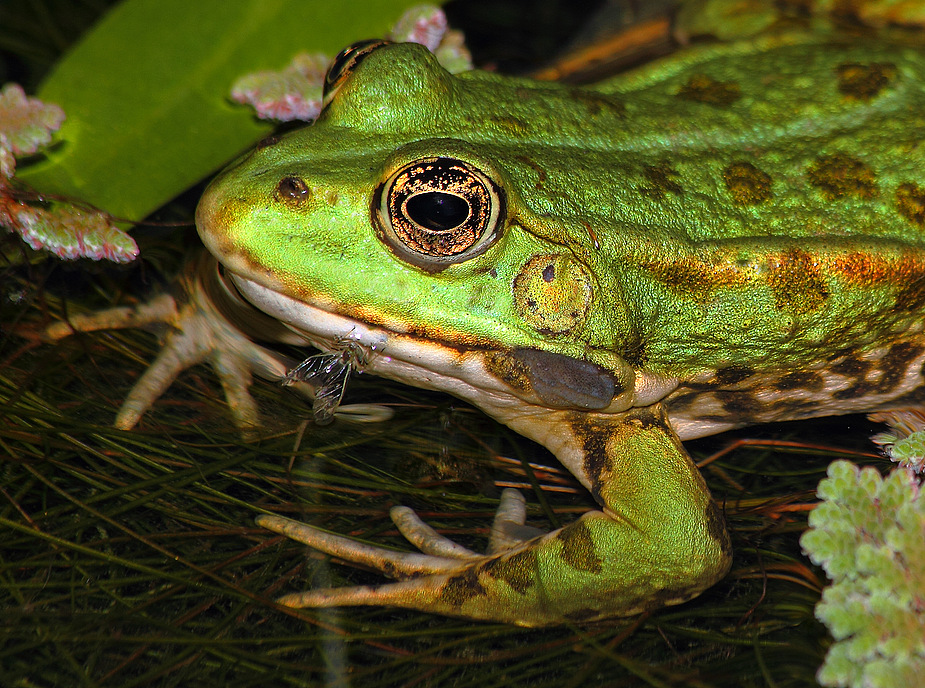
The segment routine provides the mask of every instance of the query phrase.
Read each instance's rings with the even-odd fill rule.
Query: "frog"
[[[524,498],[515,490],[502,493],[486,553],[476,553],[440,535],[406,507],[394,507],[391,518],[420,554],[366,544],[267,512],[256,523],[348,563],[377,570],[395,582],[307,590],[279,599],[300,609],[368,604],[532,627],[626,617],[693,599],[728,574],[733,555],[723,513],[682,442],[758,423],[921,407],[923,399],[925,264],[925,110],[925,53],[915,32],[779,31],[731,43],[698,45],[589,87],[549,83],[477,70],[449,75],[421,45],[367,41],[347,48],[326,76],[324,106],[318,120],[306,128],[265,140],[221,172],[206,189],[196,210],[197,231],[241,300],[321,350],[362,349],[365,372],[459,397],[553,454],[588,491],[598,508],[548,534],[527,526]]]

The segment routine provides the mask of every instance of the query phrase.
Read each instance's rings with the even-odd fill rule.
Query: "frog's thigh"
[[[723,577],[731,565],[731,548],[722,513],[712,497],[701,475],[670,426],[661,406],[631,410],[618,419],[592,413],[571,421],[572,435],[582,448],[581,465],[571,466],[603,506],[603,512],[594,512],[562,530],[557,538],[564,543],[559,570],[563,577],[579,576],[571,572],[584,569],[591,574],[582,578],[593,608],[616,616],[689,600]]]
[[[582,466],[570,465],[604,504],[604,511],[591,512],[562,529],[526,541],[511,538],[503,550],[483,557],[470,552],[439,548],[443,556],[392,551],[355,542],[277,517],[262,516],[258,523],[329,553],[406,580],[384,585],[314,590],[281,599],[290,606],[383,605],[534,626],[635,614],[643,610],[690,599],[722,577],[729,568],[731,553],[720,510],[710,497],[703,480],[666,421],[660,409],[637,410],[616,420],[603,416],[585,417],[573,424],[572,438],[582,449]]]

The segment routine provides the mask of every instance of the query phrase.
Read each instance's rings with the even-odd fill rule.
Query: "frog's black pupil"
[[[428,192],[415,195],[408,199],[406,205],[406,210],[411,220],[424,228],[434,231],[443,231],[456,228],[467,220],[470,214],[470,207],[468,202],[462,197],[452,194],[440,192]]]

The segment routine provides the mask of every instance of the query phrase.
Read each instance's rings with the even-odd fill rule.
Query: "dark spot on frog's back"
[[[825,304],[830,294],[827,284],[820,271],[819,262],[810,254],[800,249],[794,248],[775,258],[769,256],[768,263],[769,268],[766,279],[775,299],[775,305],[780,310],[797,315],[805,315],[818,310]]]
[[[895,77],[897,73],[895,65],[891,63],[842,63],[836,69],[839,91],[849,98],[862,101],[868,101],[879,95],[882,91]]]
[[[723,171],[723,179],[733,203],[741,206],[758,205],[770,199],[772,195],[771,189],[772,183],[771,177],[751,163],[744,161],[737,161],[726,166]]]
[[[577,87],[570,90],[569,94],[572,100],[585,106],[587,113],[590,117],[596,117],[603,114],[609,114],[621,117],[625,115],[625,106],[622,102],[607,95],[588,90],[580,87]]]
[[[513,138],[523,138],[529,135],[532,129],[530,123],[523,119],[510,116],[505,116],[495,115],[488,117],[488,122],[496,129],[502,130],[509,136]],[[473,124],[480,124],[484,126],[486,122],[473,122]]]
[[[723,287],[742,286],[748,282],[748,276],[736,266],[715,261],[707,261],[692,257],[684,257],[676,259],[651,260],[638,264],[657,280],[683,298],[689,298],[701,303],[706,303],[711,299],[715,289]]]
[[[908,182],[899,185],[896,190],[894,197],[897,210],[903,217],[915,224],[921,226],[925,225],[925,191],[915,183]]]
[[[668,192],[677,195],[683,194],[683,189],[675,179],[679,174],[666,161],[658,165],[644,165],[642,172],[647,184],[636,188],[641,194],[655,200],[662,200]]]
[[[828,201],[846,197],[853,197],[863,199],[873,198],[877,192],[877,185],[875,173],[863,161],[843,153],[835,153],[817,157],[807,169],[807,177],[810,184],[818,189]]]
[[[729,106],[741,97],[740,87],[737,83],[720,81],[716,80],[709,76],[702,74],[694,74],[688,80],[677,92],[677,97],[684,100],[720,107]]]

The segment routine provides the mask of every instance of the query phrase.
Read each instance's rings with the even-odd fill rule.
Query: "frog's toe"
[[[488,549],[488,553],[496,553],[511,549],[545,533],[540,529],[525,525],[526,517],[526,501],[521,492],[509,487],[502,492],[500,502],[491,529]]]
[[[90,332],[108,329],[116,329],[137,328],[156,323],[168,322],[177,316],[178,309],[175,299],[170,294],[161,294],[135,307],[117,307],[92,313],[72,315],[67,321],[54,322],[44,330],[44,339],[49,342],[55,342],[78,332]]]
[[[423,521],[412,509],[402,506],[397,506],[390,509],[390,517],[402,535],[423,553],[435,556],[461,559],[478,557],[478,554],[439,534],[430,526]]]
[[[517,489],[507,489],[502,492],[501,499],[492,524],[488,552],[490,554],[506,551],[542,534],[541,530],[524,525],[526,517],[526,501]],[[401,506],[391,508],[390,516],[398,529],[405,538],[422,552],[436,556],[458,558],[475,558],[481,556],[441,535],[428,525],[410,508]]]
[[[138,380],[118,411],[115,422],[116,427],[126,430],[133,428],[180,374],[184,370],[207,360],[218,376],[235,423],[246,436],[260,425],[258,408],[250,393],[252,374],[271,381],[283,382],[294,362],[282,354],[255,343],[249,335],[301,346],[308,342],[270,318],[237,301],[221,280],[212,259],[205,257],[191,262],[176,286],[177,297],[164,293],[133,307],[119,307],[93,313],[73,315],[67,322],[55,322],[44,331],[44,340],[54,342],[77,332],[157,326],[168,331],[161,349],[154,362]],[[334,414],[339,418],[354,422],[378,422],[392,417],[392,410],[380,405],[358,404],[335,407]],[[288,382],[294,390],[313,400],[315,388],[306,382]]]
[[[133,428],[139,421],[143,415],[173,382],[182,370],[202,361],[207,354],[199,347],[190,351],[191,338],[183,336],[178,330],[170,334],[155,360],[135,384],[117,413],[115,423],[116,427],[126,430]]]
[[[122,429],[130,429],[165,391],[183,370],[208,360],[218,376],[236,425],[247,432],[259,425],[259,411],[249,391],[252,380],[251,372],[255,371],[264,376],[279,379],[285,374],[286,366],[269,351],[254,343],[227,321],[202,308],[198,303],[191,302],[179,310],[168,322],[171,329],[157,358],[136,383],[117,414],[115,425]]]
[[[479,559],[479,555],[460,547],[450,556],[397,551],[363,543],[318,529],[313,526],[279,516],[263,514],[255,518],[257,525],[302,543],[314,549],[357,565],[367,566],[393,578],[401,578],[453,571],[461,566],[460,560]]]
[[[278,600],[281,604],[296,608],[317,608],[339,606],[377,605],[411,608],[434,612],[522,623],[524,618],[514,605],[507,609],[507,596],[494,589],[502,578],[519,591],[531,586],[533,556],[524,552],[542,532],[524,525],[526,514],[525,500],[518,490],[508,489],[503,492],[491,531],[490,554],[480,555],[439,534],[407,507],[394,507],[389,514],[404,537],[419,549],[421,553],[396,551],[363,543],[320,530],[312,526],[274,515],[259,515],[255,521],[258,525],[307,545],[312,548],[354,564],[371,568],[399,581],[381,585],[318,589],[282,596]]]

